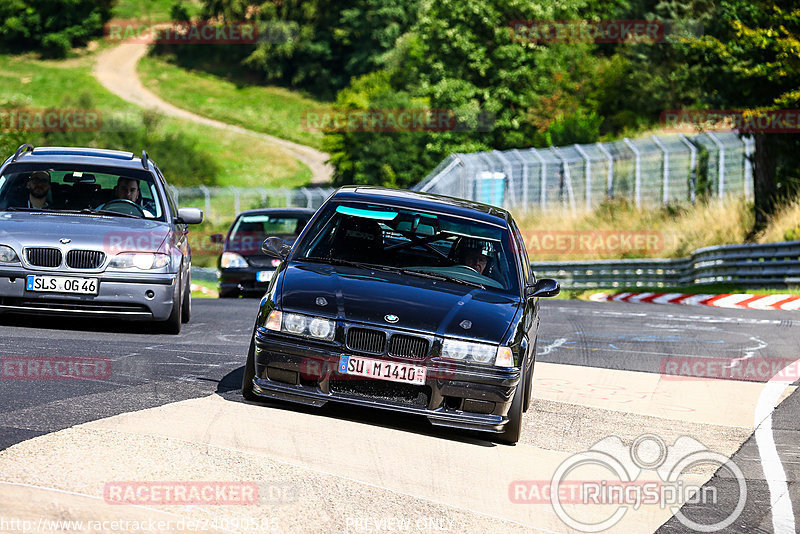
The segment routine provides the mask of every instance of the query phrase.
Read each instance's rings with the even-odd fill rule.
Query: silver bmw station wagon
[[[0,312],[69,315],[156,321],[164,333],[179,334],[182,323],[189,322],[191,310],[190,281],[191,252],[187,237],[188,225],[202,222],[203,212],[195,208],[177,208],[159,168],[143,151],[141,159],[128,152],[88,148],[38,147],[23,145],[0,166]]]

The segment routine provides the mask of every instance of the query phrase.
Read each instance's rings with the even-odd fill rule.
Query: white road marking
[[[549,345],[543,348],[537,355],[545,355],[551,353],[554,349],[563,345],[568,340],[565,338],[559,338]]]
[[[754,420],[756,442],[765,478],[769,488],[773,530],[774,534],[795,534],[795,521],[787,483],[787,477],[776,448],[772,426],[772,413],[787,385],[785,381],[778,379],[776,374],[766,385],[757,402]],[[799,360],[789,365],[793,366],[800,364]]]

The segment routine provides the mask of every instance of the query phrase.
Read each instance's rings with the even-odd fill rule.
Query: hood
[[[75,214],[55,214],[43,212],[1,212],[0,217],[0,244],[8,245],[18,249],[25,246],[65,247],[58,241],[63,238],[70,239],[69,248],[85,248],[95,249],[102,248],[109,253],[128,251],[157,251],[169,234],[170,226],[167,222],[122,217]]]
[[[450,282],[426,279],[392,272],[372,271],[346,266],[333,266],[321,264],[290,264],[283,274],[280,301],[283,310],[337,317],[341,320],[363,323],[371,323],[378,326],[420,331],[432,334],[468,337],[495,343],[501,343],[519,305],[519,300],[499,293]],[[399,317],[398,323],[390,324],[384,319],[385,315],[395,315]],[[472,323],[470,329],[465,329],[459,324],[466,320]],[[318,297],[323,297],[327,303],[324,307],[317,304]]]

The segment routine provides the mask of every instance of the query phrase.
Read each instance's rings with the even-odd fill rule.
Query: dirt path
[[[138,62],[147,52],[148,45],[141,43],[124,43],[99,53],[92,73],[104,87],[125,100],[145,108],[154,109],[166,115],[259,138],[277,145],[312,170],[312,184],[324,184],[331,181],[332,167],[326,163],[330,155],[310,147],[198,115],[166,102],[144,87],[138,76],[136,68]]]

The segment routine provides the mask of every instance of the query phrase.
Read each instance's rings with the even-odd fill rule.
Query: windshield
[[[445,280],[489,289],[517,293],[519,284],[515,260],[507,228],[469,219],[435,213],[425,213],[401,208],[369,204],[348,203],[344,204],[329,204],[314,226],[296,246],[292,259],[355,265],[396,270],[412,275]]]
[[[0,177],[0,211],[24,210],[62,212],[89,210],[108,215],[128,216],[164,220],[164,212],[152,174],[143,170],[124,170],[115,168],[60,164],[38,165],[10,165]]]
[[[228,239],[228,249],[253,254],[260,254],[260,248],[262,243],[267,237],[276,236],[292,243],[304,228],[310,218],[310,214],[273,213],[275,214],[253,214],[240,216],[233,224]]]

